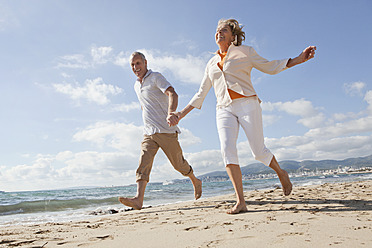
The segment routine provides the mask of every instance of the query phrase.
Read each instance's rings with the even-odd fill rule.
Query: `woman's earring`
[[[231,43],[235,45],[237,45],[237,35],[235,35],[234,38]]]

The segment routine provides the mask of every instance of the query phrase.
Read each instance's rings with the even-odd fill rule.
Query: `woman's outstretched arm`
[[[310,46],[306,48],[305,48],[302,53],[298,56],[292,59],[289,59],[287,63],[287,67],[289,68],[294,66],[305,62],[313,58],[314,58],[315,54],[316,46]]]
[[[192,111],[195,107],[191,106],[192,105],[187,105],[184,109],[176,113],[177,117],[178,115],[179,120],[180,120],[185,117],[188,113]]]

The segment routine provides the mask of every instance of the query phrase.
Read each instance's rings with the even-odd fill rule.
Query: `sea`
[[[52,190],[5,192],[0,191],[0,227],[12,225],[25,225],[45,223],[51,222],[55,223],[85,220],[102,215],[111,215],[116,213],[131,210],[118,202],[118,196],[133,197],[136,193],[136,185],[129,186],[107,187],[87,187]],[[144,203],[144,207],[149,207],[189,201],[193,201],[193,188],[191,183],[180,183],[176,181],[175,183],[169,182],[148,184],[145,195]],[[334,183],[372,180],[372,173],[362,173],[360,174],[349,174],[306,176],[292,176],[291,180],[294,186],[320,185],[326,183]],[[234,193],[231,181],[220,181],[218,182],[203,182],[203,198]],[[243,181],[244,189],[246,191],[265,189],[271,189],[280,186],[280,181],[276,178],[270,178],[266,179],[255,179]]]

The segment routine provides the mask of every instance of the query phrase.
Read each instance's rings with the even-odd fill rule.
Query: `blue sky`
[[[217,49],[214,39],[216,24],[220,18],[237,18],[244,26],[246,37],[244,44],[253,46],[260,55],[268,59],[295,57],[308,45],[317,45],[316,58],[272,77],[254,70],[252,80],[262,103],[266,144],[279,160],[305,160],[340,159],[372,155],[372,73],[370,59],[372,55],[372,34],[369,30],[372,23],[372,2],[367,0],[345,1],[275,1],[194,1],[125,1],[71,0],[59,1],[33,0],[5,1],[0,2],[0,96],[0,191],[51,189],[76,186],[102,186],[134,184],[142,132],[141,111],[133,87],[135,77],[129,68],[128,57],[133,51],[140,50],[147,56],[149,68],[162,73],[173,85],[179,95],[179,108],[183,108],[198,89],[206,63]],[[179,125],[182,131],[180,141],[187,159],[193,167],[196,175],[223,169],[215,121],[215,95],[211,90],[201,110],[193,110]],[[171,166],[160,151],[155,161],[151,177],[152,183],[181,177]],[[241,131],[238,143],[241,166],[254,162],[247,142]]]

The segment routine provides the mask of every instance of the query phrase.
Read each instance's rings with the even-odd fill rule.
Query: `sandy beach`
[[[198,200],[162,206],[151,207],[138,211],[133,210],[110,215],[100,216],[83,221],[78,221],[63,223],[52,223],[24,226],[12,226],[0,227],[0,247],[191,247],[347,247],[372,247],[372,180],[367,181],[294,187],[293,193],[285,198],[280,189],[249,191],[245,193],[249,212],[236,215],[229,215],[225,213],[234,203],[235,195],[226,195],[210,198],[202,198]]]

